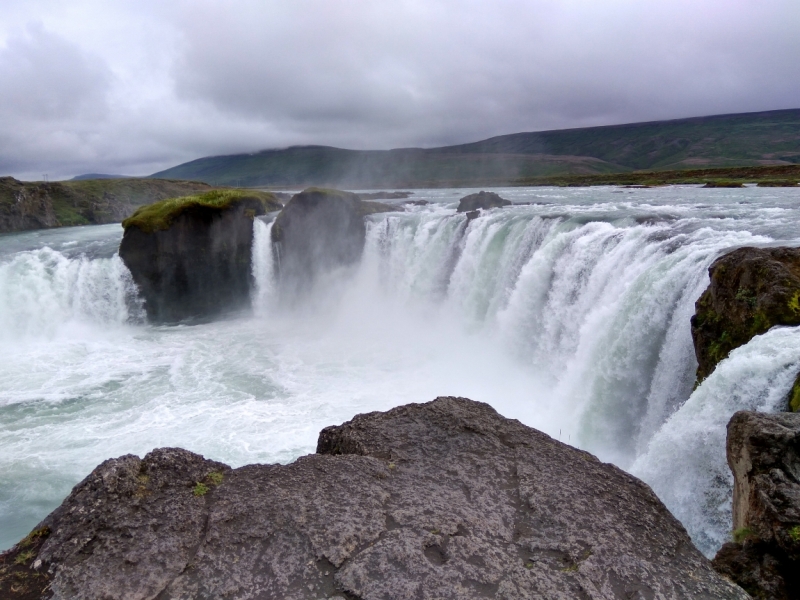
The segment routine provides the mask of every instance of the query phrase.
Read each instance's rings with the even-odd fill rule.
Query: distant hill
[[[323,146],[300,146],[254,153],[202,158],[156,173],[152,177],[203,181],[214,185],[267,186],[332,185],[351,188],[402,187],[489,182],[497,184],[540,177],[564,175],[594,175],[642,170],[664,170],[746,166],[800,164],[800,109],[712,116],[665,121],[504,135],[473,143],[429,149],[410,148],[381,151],[356,151]]]
[[[82,174],[74,177],[69,181],[79,181],[99,179],[121,179],[130,178],[131,176],[122,175],[114,174],[108,174],[91,173],[87,174]]]

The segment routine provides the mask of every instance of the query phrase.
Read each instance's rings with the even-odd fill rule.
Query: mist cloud
[[[199,0],[173,3],[76,1],[69,3],[11,1],[4,29],[0,29],[0,172],[36,177],[45,172],[66,176],[91,170],[144,174],[200,156],[310,143],[356,148],[445,145],[507,133],[722,113],[800,107],[800,38],[794,29],[800,21],[800,5],[794,0],[605,1],[407,0],[385,3],[356,0],[237,1]]]

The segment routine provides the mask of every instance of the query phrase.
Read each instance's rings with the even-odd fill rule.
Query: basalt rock
[[[444,397],[425,404],[410,404],[382,413],[369,413],[321,432],[316,453],[288,465],[253,465],[232,469],[181,449],[157,449],[142,459],[130,455],[105,462],[75,488],[66,501],[34,530],[34,541],[3,554],[0,562],[24,572],[29,591],[45,590],[42,597],[116,600],[221,598],[298,600],[311,598],[377,600],[569,598],[584,599],[652,598],[747,599],[746,593],[715,573],[681,526],[645,484],[617,468],[496,413],[490,406],[462,398]],[[10,590],[7,579],[0,579],[2,597],[17,600],[23,592]]]
[[[457,210],[458,213],[475,211],[479,209],[488,209],[506,206],[513,204],[509,201],[504,199],[497,194],[493,192],[480,191],[480,192],[463,197],[460,201]]]
[[[734,476],[733,519],[733,541],[724,545],[713,560],[714,568],[737,583],[756,598],[783,600],[800,598],[800,414],[787,413],[767,414],[741,411],[736,413],[728,424],[727,459]]]
[[[745,344],[756,335],[762,334],[775,325],[800,325],[800,248],[759,248],[745,247],[732,251],[717,259],[709,269],[710,285],[696,302],[696,312],[691,321],[695,351],[698,362],[697,378],[701,381],[711,373],[718,362],[724,359],[733,349]]]
[[[357,194],[338,190],[317,188],[309,188],[293,196],[277,217],[271,231],[271,238],[277,249],[278,272],[282,293],[292,299],[306,290],[321,274],[357,263],[362,254],[366,233],[364,217],[370,214],[402,210],[403,209],[376,202],[362,201]]]
[[[253,233],[253,218],[282,206],[270,194],[243,192],[211,192],[203,195],[168,200],[141,208],[123,222],[125,231],[118,253],[129,269],[143,299],[148,320],[158,323],[172,323],[190,319],[203,319],[249,306],[252,281],[251,260]]]

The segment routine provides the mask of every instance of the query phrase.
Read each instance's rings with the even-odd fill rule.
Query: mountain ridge
[[[204,157],[152,174],[154,178],[174,178],[202,181],[217,185],[327,185],[357,187],[408,186],[424,182],[478,180],[507,181],[555,175],[591,175],[646,170],[663,170],[800,164],[800,109],[730,114],[592,127],[506,134],[464,144],[431,148],[400,148],[385,150],[353,150],[320,145],[304,145],[246,153]]]

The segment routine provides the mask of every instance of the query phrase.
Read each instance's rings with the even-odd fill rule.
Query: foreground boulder
[[[736,582],[756,598],[783,600],[800,598],[800,414],[787,413],[767,414],[741,411],[735,414],[728,425],[727,448],[727,459],[734,476],[733,518],[734,540],[720,549],[713,562],[715,569]]]
[[[168,323],[191,319],[211,317],[226,311],[239,309],[249,304],[251,284],[251,260],[254,217],[280,208],[282,204],[271,194],[258,192],[214,191],[202,195],[166,200],[140,208],[122,223],[125,230],[118,254],[129,269],[142,297],[149,321],[160,323]]]
[[[511,205],[512,203],[493,192],[481,191],[461,198],[456,212],[471,212],[480,209],[488,210],[489,209]]]
[[[709,269],[710,285],[696,302],[696,312],[691,321],[695,351],[698,362],[697,378],[700,382],[711,373],[718,362],[724,359],[731,350],[747,343],[752,337],[764,333],[776,325],[800,325],[800,248],[759,248],[745,247],[733,251],[717,259]]]
[[[645,484],[617,468],[498,414],[486,404],[444,396],[426,404],[411,404],[383,413],[369,413],[321,432],[316,453],[288,465],[250,465],[235,470],[178,448],[154,450],[143,459],[130,455],[101,463],[23,543],[0,557],[8,568],[0,581],[0,596],[12,599],[24,597],[7,585],[16,572],[24,574],[29,595],[45,588],[50,598],[157,599],[200,598],[275,599],[341,598],[366,600],[520,598],[610,599],[627,598],[745,599],[747,594],[715,573],[683,529]]]
[[[364,201],[356,194],[339,190],[316,188],[309,188],[292,197],[277,217],[271,231],[271,238],[277,249],[276,255],[281,289],[284,294],[292,299],[299,293],[303,292],[323,273],[328,273],[337,268],[349,266],[359,261],[364,247],[366,232],[364,217],[370,214],[400,210],[403,208],[389,206],[381,203]]]

